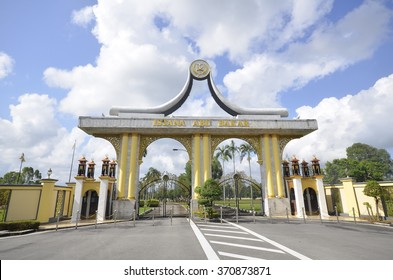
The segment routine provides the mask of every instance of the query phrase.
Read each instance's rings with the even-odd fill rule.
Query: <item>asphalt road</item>
[[[155,207],[152,211],[147,214],[143,216],[146,217],[152,218],[153,214],[156,217],[170,217],[171,215],[174,217],[188,217],[189,214],[186,208],[181,204],[173,202],[167,202],[165,209],[162,202],[161,202],[159,207]]]
[[[199,223],[198,225],[204,235],[218,255],[220,259],[251,259],[282,260],[303,259],[326,260],[393,260],[393,228],[380,226],[342,222],[338,224],[334,222],[326,222],[322,223],[315,221],[306,223],[296,222],[287,223],[282,221],[273,223],[265,219],[256,219],[255,225],[251,220],[247,222],[218,224],[214,227],[210,224]]]
[[[66,259],[75,260],[200,260],[208,259],[205,250],[207,245],[219,259],[260,259],[285,260],[302,259],[329,260],[393,260],[393,228],[359,224],[326,222],[322,224],[316,221],[307,223],[278,221],[273,223],[266,219],[258,217],[255,224],[250,219],[247,223],[242,220],[238,223],[206,223],[202,221],[195,222],[199,232],[207,241],[203,247],[186,218],[173,218],[171,226],[170,218],[160,218],[137,221],[134,228],[132,222],[125,222],[114,224],[101,224],[96,228],[92,226],[75,229],[64,229],[57,231],[47,231],[18,236],[0,238],[0,259],[5,260],[62,260]]]
[[[78,229],[65,229],[57,231],[52,230],[20,236],[6,237],[0,238],[0,260],[20,260],[24,259],[35,260],[142,260],[170,260],[205,259],[205,255],[189,224],[185,218],[173,219],[172,226],[169,219],[154,219],[154,226],[152,220],[138,221],[135,228],[132,222],[125,222],[114,224],[99,224],[96,230],[94,226],[84,227],[78,227]]]

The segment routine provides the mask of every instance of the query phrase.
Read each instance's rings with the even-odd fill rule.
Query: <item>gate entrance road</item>
[[[174,218],[171,227],[170,218],[157,218],[154,222],[150,220],[137,221],[136,227],[133,227],[133,222],[124,222],[113,224],[99,224],[96,230],[94,226],[80,227],[76,230],[72,228],[55,231],[45,231],[21,236],[7,237],[0,238],[0,260],[64,260],[68,259],[73,260],[191,260],[204,260],[206,257],[191,228],[186,218]]]
[[[273,222],[265,218],[257,217],[256,223],[242,219],[238,224],[225,222],[221,223],[206,222],[195,220],[196,226],[186,218],[172,218],[172,227],[170,218],[158,218],[154,220],[137,220],[135,228],[132,222],[121,222],[114,224],[99,224],[95,230],[94,225],[67,229],[45,231],[26,235],[0,238],[0,259],[5,260],[127,260],[200,260],[213,259],[232,260],[241,259],[292,260],[309,258],[315,260],[393,260],[393,228],[377,226],[368,224],[356,224],[345,222],[341,223],[309,221],[305,224],[294,220],[289,223],[277,220]],[[198,229],[196,234],[193,227]],[[206,247],[210,250],[206,254]]]
[[[345,222],[338,223],[310,221],[306,224],[296,221],[289,223],[277,221],[273,223],[269,220],[258,217],[255,224],[251,221],[242,220],[239,224],[228,222],[222,223],[210,223],[198,222],[197,225],[200,232],[208,242],[219,259],[245,259],[286,260],[303,259],[326,260],[393,260],[393,251],[389,249],[393,247],[393,228],[368,224],[357,224]]]

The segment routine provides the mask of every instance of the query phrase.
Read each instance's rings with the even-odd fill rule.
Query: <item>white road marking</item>
[[[202,224],[198,224],[199,227],[203,227],[216,228],[233,229],[237,229],[236,227],[229,225],[210,225]]]
[[[232,243],[217,241],[210,241],[210,243],[223,245],[236,247],[250,249],[258,250],[262,251],[266,251],[270,252],[277,253],[285,254],[286,253],[280,250],[273,249],[261,247],[246,245]]]
[[[195,234],[205,253],[209,261],[210,260],[219,260],[219,258],[209,243],[192,220],[191,221],[189,220],[192,230],[193,228],[194,234]]]
[[[287,247],[276,242],[265,237],[246,228],[242,226],[230,222],[223,220],[226,222],[253,235],[259,238],[264,241],[269,243],[279,248],[289,254],[298,258],[302,260],[311,260],[311,259],[291,249],[287,248]]]
[[[257,258],[243,255],[230,253],[219,251],[218,250],[218,254],[222,256],[226,256],[228,257],[240,259],[247,260],[264,260],[266,259]]]
[[[210,236],[226,238],[234,239],[245,240],[251,241],[264,242],[263,240],[255,238],[250,238],[246,237],[236,236],[225,235],[215,234],[205,233],[204,235],[206,236]]]
[[[221,232],[233,233],[240,234],[244,234],[248,235],[250,233],[245,232],[237,231],[224,230],[212,229],[207,229],[203,228],[200,230],[205,231]]]

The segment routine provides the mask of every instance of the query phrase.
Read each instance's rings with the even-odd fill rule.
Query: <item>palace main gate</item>
[[[191,186],[178,179],[176,175],[167,173],[165,173],[162,177],[154,179],[141,185],[138,192],[138,202],[137,213],[140,218],[151,218],[152,216],[173,217],[184,217],[189,216],[191,197]],[[181,189],[181,195],[177,195],[175,200],[170,194],[170,190]],[[158,187],[158,191],[149,191],[149,189]]]
[[[287,143],[293,139],[299,138],[317,129],[317,120],[287,119],[288,113],[286,109],[280,108],[269,109],[253,108],[243,108],[229,102],[224,97],[219,91],[214,82],[210,67],[205,60],[195,60],[190,66],[187,80],[183,88],[175,98],[159,107],[145,108],[113,107],[110,111],[110,117],[79,117],[79,128],[89,134],[108,140],[116,150],[118,166],[117,180],[117,192],[118,196],[113,207],[121,215],[128,216],[136,206],[138,198],[139,167],[142,161],[143,153],[149,144],[161,138],[172,138],[183,144],[189,155],[192,167],[191,205],[197,208],[197,197],[194,191],[196,186],[200,186],[211,177],[211,166],[213,153],[220,142],[232,138],[238,138],[246,141],[252,145],[256,152],[262,180],[264,213],[268,215],[269,209],[274,205],[275,214],[285,214],[286,209],[290,207],[289,198],[285,190],[281,164],[282,152]],[[179,117],[172,115],[183,104],[190,94],[194,80],[206,81],[211,94],[216,102],[230,116],[226,117]]]

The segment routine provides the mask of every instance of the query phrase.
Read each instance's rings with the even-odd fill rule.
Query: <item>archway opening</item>
[[[156,216],[185,216],[189,207],[191,192],[191,166],[189,156],[189,152],[181,142],[170,138],[160,138],[148,145],[142,159],[143,162],[140,167],[140,171],[138,191],[138,212],[140,216],[151,216],[153,213]]]
[[[318,215],[319,213],[318,201],[316,191],[312,188],[309,187],[304,190],[303,194],[305,209],[306,213],[311,216],[312,215]]]
[[[229,138],[219,143],[214,151],[214,158],[216,158],[222,170],[222,175],[220,180],[223,191],[222,200],[215,203],[217,204],[230,207],[234,207],[245,210],[254,210],[261,213],[263,212],[263,202],[262,198],[263,194],[261,180],[261,171],[260,166],[258,163],[258,154],[256,146],[245,140],[236,138]],[[233,178],[236,174],[240,175],[239,180],[234,180]]]
[[[290,188],[290,203],[291,211],[291,215],[295,215],[297,211],[296,206],[296,199],[295,195],[294,188]]]
[[[82,199],[82,203],[81,216],[82,219],[92,219],[96,218],[96,211],[98,208],[98,202],[99,198],[98,193],[94,190],[90,190],[86,191]]]

